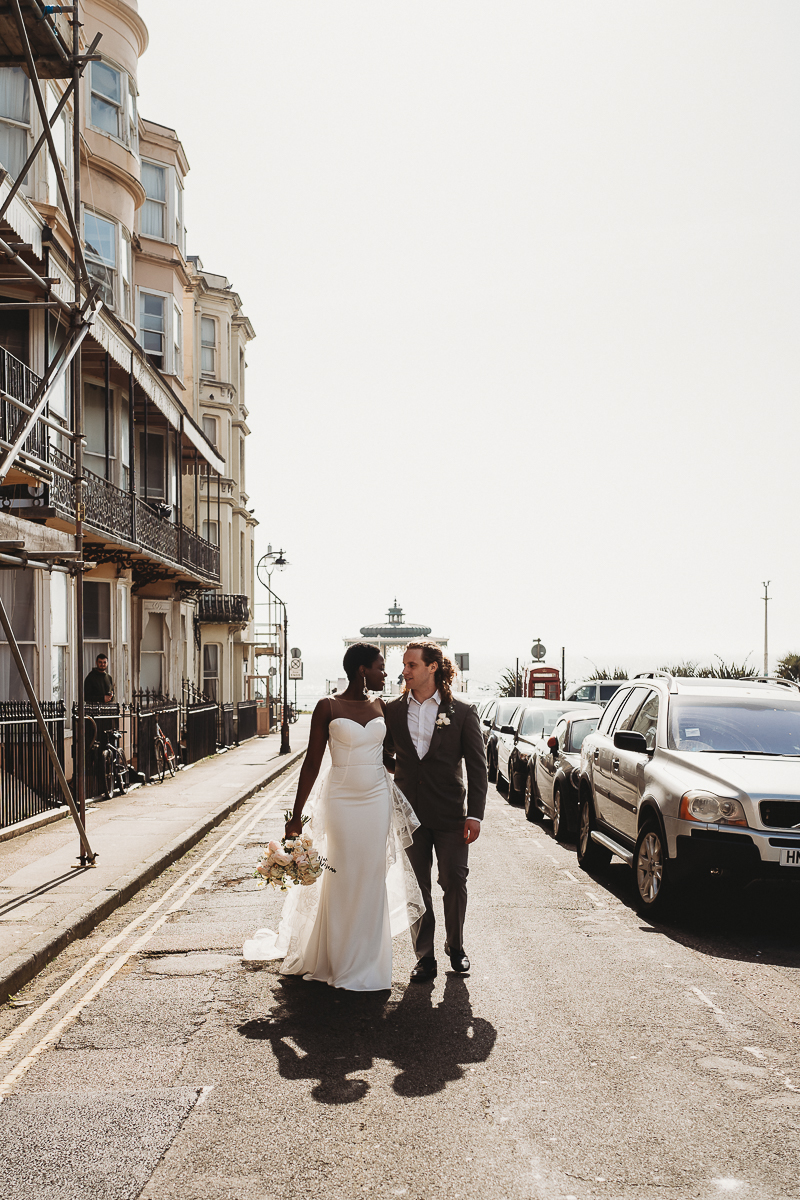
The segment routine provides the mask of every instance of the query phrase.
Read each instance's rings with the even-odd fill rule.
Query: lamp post
[[[291,750],[289,736],[288,705],[288,618],[286,604],[271,588],[271,574],[275,568],[282,568],[288,565],[283,550],[273,551],[270,546],[267,553],[259,560],[256,570],[260,583],[266,588],[270,597],[283,607],[283,635],[282,658],[283,673],[282,688],[282,710],[280,755],[289,754]]]

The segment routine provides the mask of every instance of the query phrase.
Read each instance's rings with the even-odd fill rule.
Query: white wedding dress
[[[365,725],[338,714],[329,721],[330,768],[315,789],[310,827],[315,845],[331,867],[315,885],[292,887],[284,905],[278,934],[262,928],[244,945],[244,964],[253,965],[285,956],[281,971],[349,990],[372,991],[390,989],[392,976],[392,939],[423,915],[424,903],[403,847],[409,845],[418,820],[383,765],[384,718],[377,714]]]

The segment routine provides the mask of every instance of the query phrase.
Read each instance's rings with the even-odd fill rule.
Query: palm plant
[[[504,697],[522,697],[522,674],[511,668],[507,668],[503,672],[497,686],[498,695]]]

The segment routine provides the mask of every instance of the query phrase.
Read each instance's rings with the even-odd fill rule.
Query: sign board
[[[290,653],[292,658],[296,658],[298,659],[302,657],[302,653],[300,649],[295,647],[291,649]]]
[[[272,677],[276,676],[277,672],[277,668],[273,667],[269,667],[269,673],[270,677]]]
[[[457,669],[462,673],[469,671],[469,653],[464,653],[458,654],[457,652],[454,656]]]
[[[532,646],[531,651],[532,656],[535,660],[540,661],[545,657],[546,652],[546,648],[538,638]]]
[[[290,660],[288,670],[288,678],[291,680],[303,680],[303,662],[301,657],[292,657]]]

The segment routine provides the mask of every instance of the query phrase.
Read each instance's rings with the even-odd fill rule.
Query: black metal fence
[[[29,702],[1,702],[0,707],[0,827],[4,827],[51,810],[63,803],[57,776],[38,727]],[[64,763],[65,708],[62,701],[54,702],[43,702],[41,706],[49,734],[54,744],[62,767]]]
[[[103,794],[104,785],[102,752],[109,745],[109,731],[116,730],[122,734],[120,746],[130,764],[134,758],[136,743],[136,714],[131,704],[85,704],[86,728],[86,799],[95,799]],[[73,748],[74,761],[77,732],[77,707],[74,703],[72,708]]]
[[[217,748],[217,717],[218,707],[214,702],[189,703],[184,710],[185,724],[185,761],[187,765],[214,754]]]
[[[232,702],[220,705],[218,710],[217,733],[217,743],[220,748],[227,748],[233,746],[235,742],[234,717],[234,706]]]
[[[237,707],[237,744],[256,736],[257,730],[257,715],[258,701],[240,701]]]
[[[159,728],[171,744],[179,764],[181,760],[180,730],[181,726],[181,708],[176,698],[167,697],[147,690],[135,694],[137,726],[136,766],[140,776],[145,783],[156,775],[155,739]]]

